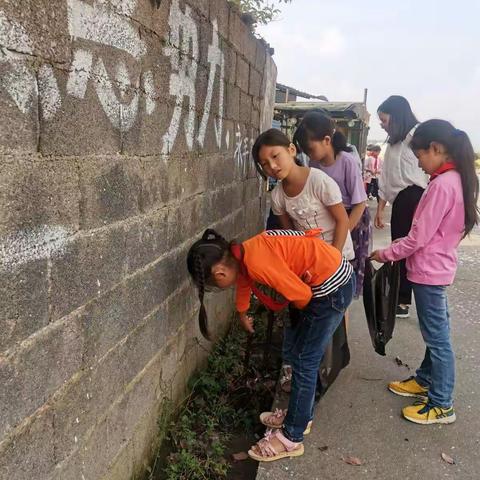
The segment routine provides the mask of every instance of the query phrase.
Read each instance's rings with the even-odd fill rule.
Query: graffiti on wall
[[[25,114],[29,113],[37,101],[38,94],[41,93],[42,105],[46,114],[44,118],[48,119],[52,117],[60,105],[60,97],[57,84],[51,65],[43,65],[38,72],[38,82],[35,74],[29,67],[24,55],[33,55],[32,43],[25,29],[19,24],[8,19],[0,9],[0,66],[8,65],[9,69],[0,76],[0,85],[8,94],[20,111]]]
[[[252,148],[255,140],[251,132],[250,133],[246,131],[242,132],[241,124],[237,124],[235,135],[234,159],[236,170],[240,178],[252,178],[257,174],[251,156]]]
[[[261,131],[266,130],[272,126],[273,116],[275,103],[276,87],[276,79],[277,73],[275,64],[270,56],[267,56],[264,71],[262,86],[264,94],[264,100],[262,104],[260,122],[260,127]]]
[[[21,265],[32,261],[45,259],[57,255],[63,255],[65,249],[69,238],[73,232],[59,225],[50,226],[46,225],[42,225],[33,229],[24,230],[20,230],[3,238],[0,244],[0,271],[13,269]]]
[[[79,99],[84,99],[89,80],[95,76],[94,87],[100,103],[105,113],[114,127],[122,131],[128,131],[133,125],[138,114],[140,78],[132,81],[125,60],[120,60],[116,68],[115,79],[119,92],[119,98],[116,94],[113,81],[108,73],[102,58],[95,58],[92,52],[83,48],[79,48],[74,51],[74,55],[70,73],[67,84],[67,93]],[[116,48],[135,59],[138,60],[146,54],[146,44],[141,40],[138,30],[133,27],[128,19],[102,5],[103,1],[96,2],[92,5],[80,0],[67,0],[68,14],[68,30],[71,37],[77,40],[82,40]],[[136,5],[136,0],[128,0],[120,4],[124,14],[131,15]],[[131,101],[126,101],[129,90],[133,92]],[[144,76],[148,80],[151,76],[151,72],[147,71]],[[151,114],[153,109],[147,109]]]
[[[157,107],[154,82],[156,73],[150,69],[142,71],[142,59],[147,55],[147,47],[138,30],[130,18],[137,6],[138,0],[96,0],[89,2],[82,0],[66,0],[67,5],[68,31],[74,45],[73,58],[69,68],[68,80],[64,91],[60,90],[52,65],[44,65],[35,73],[28,60],[33,53],[32,40],[23,26],[8,18],[0,9],[0,66],[6,66],[6,73],[0,79],[0,86],[8,95],[22,113],[29,113],[40,102],[43,119],[47,121],[53,119],[61,107],[63,98],[68,96],[84,100],[90,83],[106,116],[113,126],[122,132],[126,132],[132,128],[140,112],[140,102],[145,102],[145,115],[152,115]],[[168,91],[173,98],[174,108],[166,131],[163,136],[162,154],[170,153],[182,128],[184,132],[188,149],[192,149],[195,144],[204,147],[208,124],[212,115],[214,139],[218,148],[229,144],[230,132],[224,129],[223,119],[224,107],[225,58],[221,46],[216,18],[212,22],[212,35],[207,54],[208,67],[208,78],[204,103],[201,107],[202,114],[198,120],[195,113],[197,105],[196,85],[199,56],[199,28],[188,4],[182,9],[178,0],[172,0],[169,16],[169,31],[162,54],[169,57],[171,68]],[[117,61],[114,72],[108,70],[104,59],[97,46],[111,48],[124,57]],[[218,95],[218,111],[212,111],[214,95]]]
[[[224,92],[225,66],[225,59],[219,43],[218,28],[217,19],[213,19],[213,32],[212,43],[208,49],[208,61],[210,65],[210,69],[209,73],[206,99],[204,107],[204,111],[200,125],[198,135],[198,141],[201,147],[203,147],[208,121],[210,113],[217,66],[219,71],[219,103],[218,120],[214,120],[214,128],[217,147],[221,148],[221,142],[223,126]],[[228,147],[228,138],[226,142]]]

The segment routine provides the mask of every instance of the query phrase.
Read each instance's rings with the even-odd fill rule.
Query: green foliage
[[[242,13],[246,14],[252,18],[252,23],[257,24],[266,24],[275,19],[280,12],[279,5],[283,3],[284,4],[291,3],[292,0],[277,0],[276,2],[265,0],[229,0],[238,6]]]
[[[252,432],[257,423],[258,412],[263,404],[271,402],[272,391],[267,382],[261,381],[260,374],[252,365],[245,369],[244,364],[246,337],[236,323],[225,339],[220,341],[209,356],[206,368],[192,377],[189,382],[190,394],[176,415],[170,415],[170,420],[165,424],[165,415],[159,420],[160,436],[164,438],[164,432],[168,432],[168,439],[171,447],[165,467],[160,478],[168,480],[201,480],[226,478],[229,466],[225,453],[226,446],[233,432]],[[265,326],[263,321],[256,321],[256,339],[262,339],[265,335]],[[156,479],[155,465],[148,480]]]

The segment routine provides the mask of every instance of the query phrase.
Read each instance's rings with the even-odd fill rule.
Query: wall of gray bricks
[[[57,0],[0,0],[0,479],[65,480],[126,479],[146,468],[157,436],[157,419],[164,397],[179,399],[190,374],[201,364],[210,345],[201,338],[196,324],[197,300],[186,273],[185,256],[190,243],[208,226],[216,227],[228,237],[246,238],[263,228],[264,187],[255,174],[249,153],[254,137],[271,122],[277,70],[264,43],[254,37],[233,7],[223,0]],[[231,292],[209,299],[210,318],[216,335],[223,333],[232,310]]]

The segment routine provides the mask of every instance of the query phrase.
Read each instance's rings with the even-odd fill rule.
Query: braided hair
[[[231,244],[213,229],[207,229],[202,236],[202,238],[193,244],[188,253],[187,260],[187,267],[194,283],[198,290],[198,297],[200,302],[199,319],[199,325],[201,333],[206,339],[210,339],[210,335],[208,329],[208,320],[206,310],[204,304],[204,296],[205,292],[209,287],[214,285],[212,281],[212,267],[226,258],[229,254]]]

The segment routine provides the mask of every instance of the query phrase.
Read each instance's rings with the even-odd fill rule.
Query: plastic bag
[[[376,271],[371,262],[368,258],[365,265],[365,273],[363,289],[363,300],[367,323],[373,346],[376,352],[381,355],[385,356],[385,346],[392,337],[395,325],[396,310],[398,303],[400,280],[400,265],[398,262],[390,263],[386,263]]]

